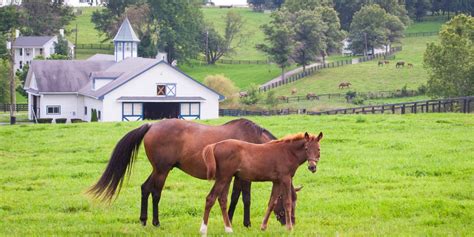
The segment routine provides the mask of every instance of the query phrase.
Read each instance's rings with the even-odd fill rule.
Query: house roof
[[[128,42],[132,41],[133,42],[140,42],[139,38],[136,35],[127,17],[122,23],[116,35],[113,40],[114,42],[118,41],[123,42],[123,41]]]
[[[33,60],[28,73],[25,85],[29,85],[32,79],[33,74],[34,74],[38,89],[38,92],[44,93],[47,92],[77,92],[87,84],[89,83],[91,72],[102,71],[111,66],[115,62],[105,61],[96,61],[74,60]]]
[[[28,46],[39,47],[43,46],[52,39],[55,37],[53,36],[21,36],[17,38],[16,38],[13,44],[13,47],[24,47]]]
[[[205,101],[205,99],[201,97],[176,97],[172,96],[168,97],[150,96],[122,96],[117,99],[119,101],[123,101],[140,102],[151,101],[149,102],[155,101],[164,102],[168,102],[187,101]]]
[[[115,57],[114,55],[106,54],[96,54],[92,56],[85,60],[92,61],[115,61]]]

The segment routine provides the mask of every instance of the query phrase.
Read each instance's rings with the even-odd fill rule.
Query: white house
[[[22,1],[20,0],[0,0],[0,7],[11,5],[20,5]]]
[[[344,55],[353,55],[352,49],[351,51],[350,48],[350,43],[349,39],[346,39],[342,41],[343,45],[341,53]],[[383,53],[389,51],[390,51],[390,46],[383,46],[380,48],[375,48],[374,51],[375,54]],[[372,54],[372,50],[370,49],[368,49],[368,54],[370,55]]]
[[[29,117],[32,121],[36,118],[77,118],[87,121],[91,120],[92,110],[96,110],[99,121],[127,121],[149,119],[174,118],[193,119],[209,119],[218,117],[219,101],[225,98],[224,97],[162,60],[141,58],[136,56],[138,40],[127,18],[122,24],[114,40],[115,50],[114,55],[97,54],[86,60],[48,60],[32,61],[25,85],[25,89],[28,93]]]
[[[25,64],[30,64],[35,57],[41,56],[45,58],[49,57],[55,53],[55,46],[58,41],[58,36],[19,36],[19,31],[17,31],[15,39],[12,46],[15,52],[15,60],[14,67],[15,71],[19,69],[22,69]],[[74,45],[68,41],[70,55],[73,56],[74,50]],[[64,33],[61,28],[60,33],[64,38]]]
[[[98,6],[103,5],[103,0],[64,0],[63,4],[68,6],[75,7],[83,7]],[[22,1],[23,0],[0,0],[0,7],[6,6],[9,5],[21,5]],[[54,2],[56,0],[51,0],[51,2]]]
[[[212,5],[222,7],[248,7],[248,3],[247,0],[209,0],[209,3]]]

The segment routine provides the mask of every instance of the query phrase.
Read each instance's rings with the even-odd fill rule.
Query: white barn
[[[96,111],[99,121],[131,121],[147,119],[177,118],[188,119],[210,119],[218,117],[219,103],[224,97],[162,60],[141,58],[136,56],[138,40],[127,18],[120,28],[114,40],[115,48],[115,55],[103,55],[97,54],[86,60],[55,60],[33,61],[29,70],[25,84],[25,89],[28,93],[29,117],[32,121],[36,118],[65,118],[70,119],[77,118],[87,121],[91,120],[92,109]]]

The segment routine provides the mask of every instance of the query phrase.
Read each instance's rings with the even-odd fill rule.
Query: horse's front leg
[[[272,190],[268,204],[268,205],[263,221],[261,225],[261,230],[265,230],[267,229],[267,225],[269,218],[269,217],[275,206],[278,200],[278,194],[280,193],[279,189],[279,183],[275,182],[273,182]]]
[[[291,177],[288,177],[283,180],[280,187],[284,206],[285,212],[286,223],[286,227],[288,230],[292,230],[293,226],[292,225],[292,217],[291,219],[292,208],[291,187]]]
[[[249,227],[251,226],[250,215],[251,195],[251,182],[242,180],[240,180],[242,191],[242,198],[244,209],[244,218],[243,223],[245,227]]]

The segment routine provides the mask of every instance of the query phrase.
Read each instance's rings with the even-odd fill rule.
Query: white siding
[[[78,96],[74,94],[68,94],[56,95],[49,94],[45,95],[41,95],[40,112],[40,118],[65,118],[69,119],[74,118],[78,118],[77,104]],[[60,114],[47,114],[47,106],[60,106]]]
[[[94,87],[93,90],[97,90],[104,86],[110,82],[114,80],[115,79],[104,79],[99,78],[95,79]]]
[[[125,96],[156,96],[156,85],[163,83],[176,83],[176,97],[201,97],[205,99],[205,101],[201,102],[201,119],[207,119],[218,118],[218,110],[219,108],[218,95],[196,82],[188,78],[184,75],[170,67],[164,64],[160,64],[133,79],[104,96],[103,103],[103,121],[122,121],[122,103],[116,100],[120,97]]]

